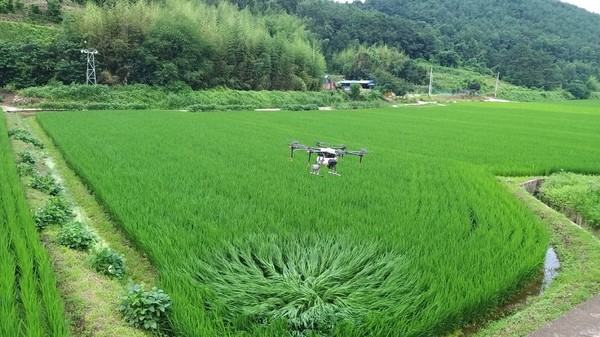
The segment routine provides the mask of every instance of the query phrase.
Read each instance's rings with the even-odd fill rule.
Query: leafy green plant
[[[42,207],[35,211],[34,218],[36,225],[40,230],[50,225],[62,225],[75,217],[72,210],[72,206],[63,196],[51,196]]]
[[[87,250],[97,241],[97,237],[87,226],[80,222],[76,221],[72,221],[62,226],[58,233],[57,242],[62,245],[73,249],[82,250]]]
[[[33,175],[35,171],[35,168],[33,164],[25,162],[21,162],[16,165],[19,176],[26,176]]]
[[[63,189],[61,185],[57,183],[57,181],[49,174],[43,175],[35,174],[30,184],[31,187],[46,193],[50,195],[55,196],[59,194]]]
[[[160,335],[169,330],[169,326],[168,315],[171,310],[172,301],[170,297],[161,290],[155,287],[149,291],[145,291],[144,285],[135,284],[130,286],[129,291],[121,296],[121,303],[119,307],[120,313],[129,324],[137,328],[145,329]]]
[[[32,152],[26,151],[18,153],[19,158],[19,162],[24,163],[35,164],[37,160],[36,160],[35,156]]]
[[[40,149],[44,147],[42,142],[26,130],[22,129],[13,129],[9,131],[9,136],[13,138],[14,139],[20,140],[26,143],[28,143]]]
[[[286,105],[282,107],[283,110],[296,111],[304,111],[317,110],[319,109],[318,105],[307,104],[303,105],[299,104],[289,104],[291,105]]]
[[[91,264],[93,269],[98,272],[108,276],[120,278],[124,274],[125,270],[125,261],[124,257],[109,247],[103,246],[96,250],[95,250],[93,255],[91,259]]]
[[[357,101],[361,100],[361,86],[358,84],[353,84],[350,86],[350,90],[348,92],[348,96],[349,96],[351,100]]]

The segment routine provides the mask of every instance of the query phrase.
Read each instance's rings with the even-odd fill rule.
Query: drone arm
[[[362,151],[342,151],[342,156],[345,154],[354,155],[359,156],[359,163],[362,164],[363,158],[365,154],[366,151],[364,150],[360,150]]]

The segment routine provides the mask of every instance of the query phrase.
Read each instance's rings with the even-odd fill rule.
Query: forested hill
[[[16,24],[0,26],[0,86],[19,88],[57,81],[67,84],[85,82],[85,76],[72,70],[81,65],[80,48],[91,47],[100,51],[97,61],[99,82],[111,84],[147,83],[162,86],[180,83],[195,89],[219,87],[247,90],[318,90],[325,73],[341,74],[349,78],[368,78],[376,80],[384,90],[402,94],[427,81],[426,63],[447,67],[464,68],[493,77],[498,71],[503,80],[522,86],[549,90],[565,89],[578,98],[588,98],[592,91],[600,92],[600,16],[555,0],[370,0],[342,3],[326,0],[73,0],[46,0],[46,7],[24,0],[0,0],[0,24],[6,17]],[[20,26],[16,21],[53,22],[53,28]],[[28,31],[44,31],[44,34],[20,34],[26,27]]]
[[[558,81],[571,82],[578,80],[585,81],[589,75],[598,74],[600,58],[600,15],[588,12],[575,6],[555,0],[366,0],[363,8],[376,10],[386,14],[416,21],[426,22],[435,32],[440,50],[437,57],[443,65],[481,65],[498,70],[513,78],[513,83],[531,86],[552,86]],[[549,71],[540,74],[520,73],[529,64],[523,63],[526,56],[543,64]],[[563,72],[551,71],[554,62]]]
[[[502,77],[518,85],[548,89],[563,87],[576,94],[595,86],[594,79],[600,77],[600,15],[591,13],[577,7],[554,0],[369,0],[347,4],[324,0],[230,0],[242,8],[248,8],[257,12],[283,10],[303,18],[309,29],[321,39],[325,56],[330,64],[337,52],[356,44],[383,44],[399,48],[412,58],[424,58],[444,66],[467,67],[486,73],[500,72]]]

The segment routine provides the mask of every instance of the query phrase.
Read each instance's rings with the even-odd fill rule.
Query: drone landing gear
[[[335,171],[328,171],[328,173],[336,176],[342,176],[340,174]]]

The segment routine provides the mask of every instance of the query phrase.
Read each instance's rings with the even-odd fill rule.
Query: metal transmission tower
[[[85,49],[81,49],[81,53],[85,53],[87,56],[86,80],[86,84],[91,84],[96,85],[96,81],[95,60],[94,55],[99,53],[96,49],[91,50]]]

